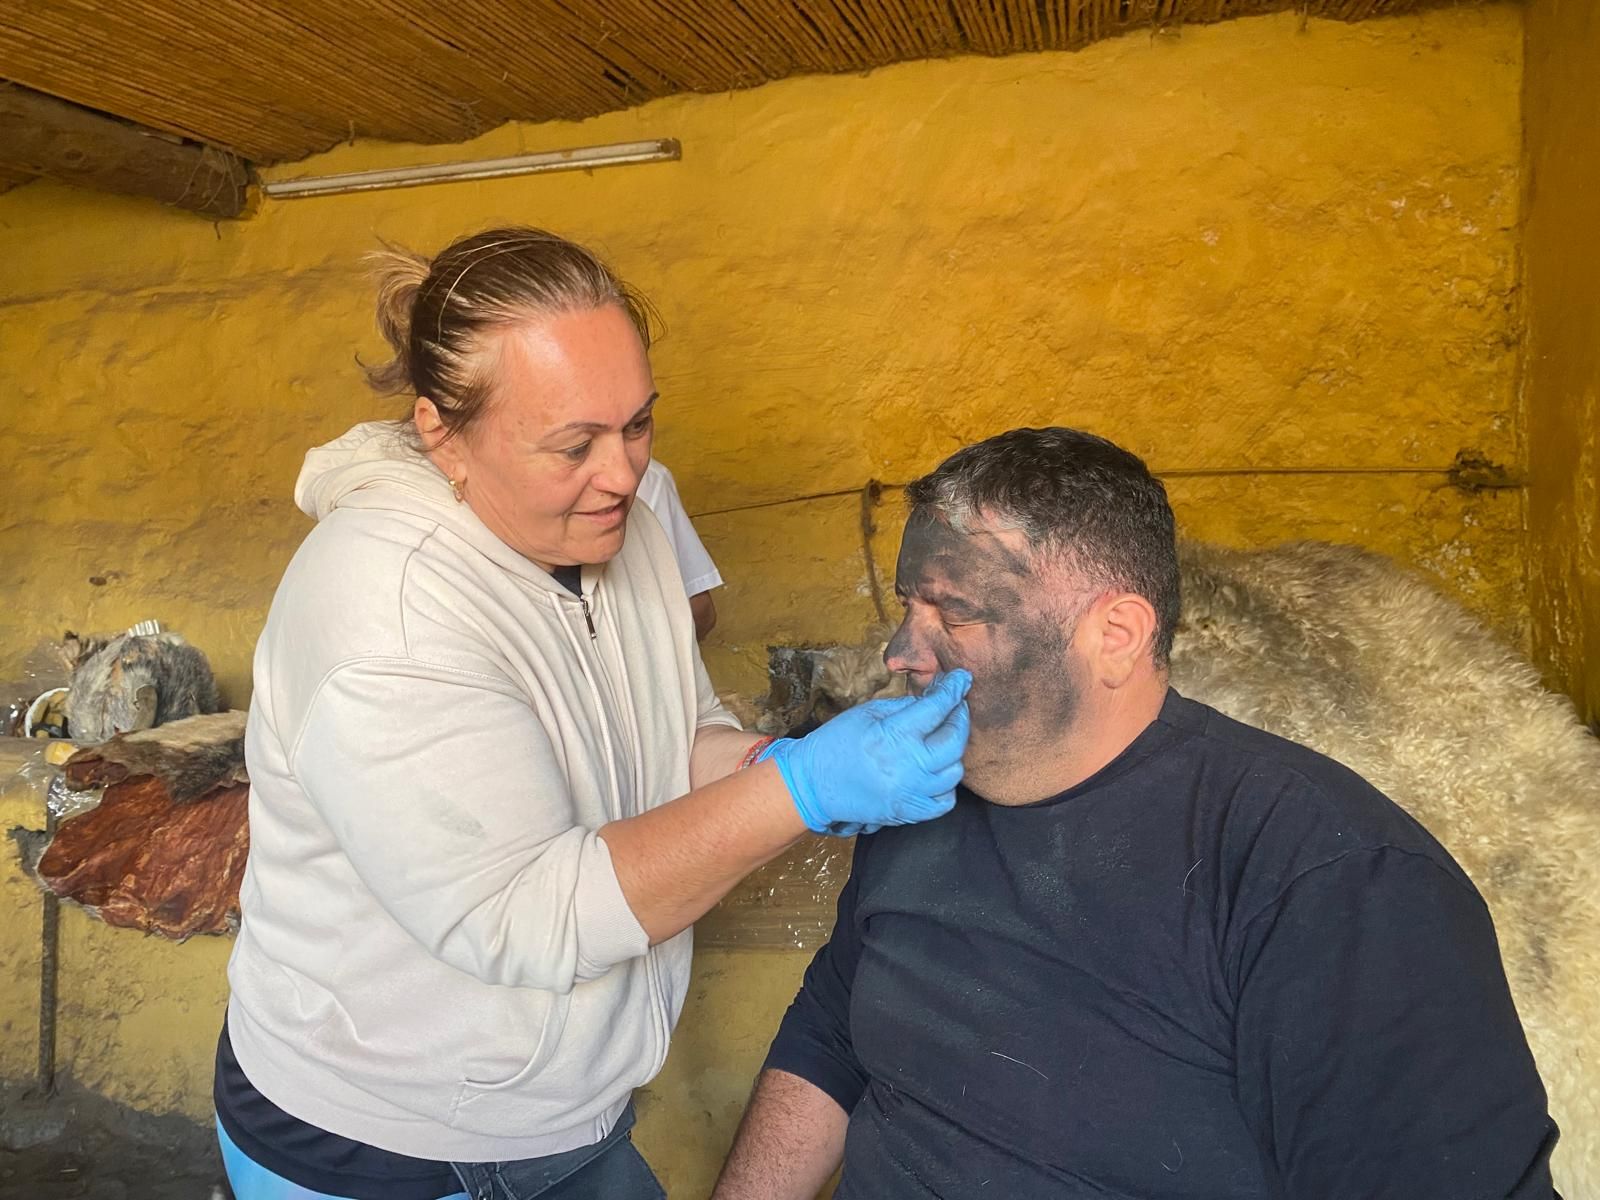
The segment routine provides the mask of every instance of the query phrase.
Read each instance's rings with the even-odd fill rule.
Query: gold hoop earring
[[[451,478],[449,481],[452,493],[456,502],[460,503],[464,502],[465,497],[464,486],[464,482]]]

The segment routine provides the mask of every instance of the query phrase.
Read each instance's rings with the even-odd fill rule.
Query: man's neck
[[[1003,760],[992,763],[969,762],[967,785],[991,803],[1013,807],[1037,802],[1066,791],[1092,777],[1120,756],[1160,714],[1169,685],[1164,671],[1133,681],[1119,688],[1094,688],[1086,695],[1070,730],[1041,730],[1035,738],[1023,737],[999,748]]]

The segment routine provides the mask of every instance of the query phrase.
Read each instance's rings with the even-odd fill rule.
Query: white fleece
[[[509,1160],[560,1152],[603,1138],[633,1091],[658,1072],[688,985],[690,933],[653,948],[624,899],[599,827],[687,792],[690,750],[698,727],[738,724],[718,703],[700,659],[677,564],[657,521],[642,503],[632,508],[623,550],[607,565],[583,568],[582,601],[493,536],[393,424],[373,423],[309,453],[294,495],[319,522],[289,564],[256,651],[246,751],[250,777],[250,855],[241,894],[242,925],[230,963],[229,1030],[240,1065],[260,1092],[303,1121],[398,1153],[457,1161]]]

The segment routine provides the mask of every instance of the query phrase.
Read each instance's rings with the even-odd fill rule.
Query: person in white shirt
[[[694,528],[678,494],[673,475],[663,463],[652,458],[647,466],[636,493],[637,499],[649,506],[658,519],[677,560],[694,621],[697,640],[703,641],[715,626],[718,616],[710,591],[723,585],[724,580]]]

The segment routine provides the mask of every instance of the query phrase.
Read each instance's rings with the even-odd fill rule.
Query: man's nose
[[[931,674],[934,668],[930,657],[925,654],[918,645],[919,640],[915,637],[908,617],[900,625],[890,640],[884,652],[885,664],[891,672],[906,672],[916,674]]]

